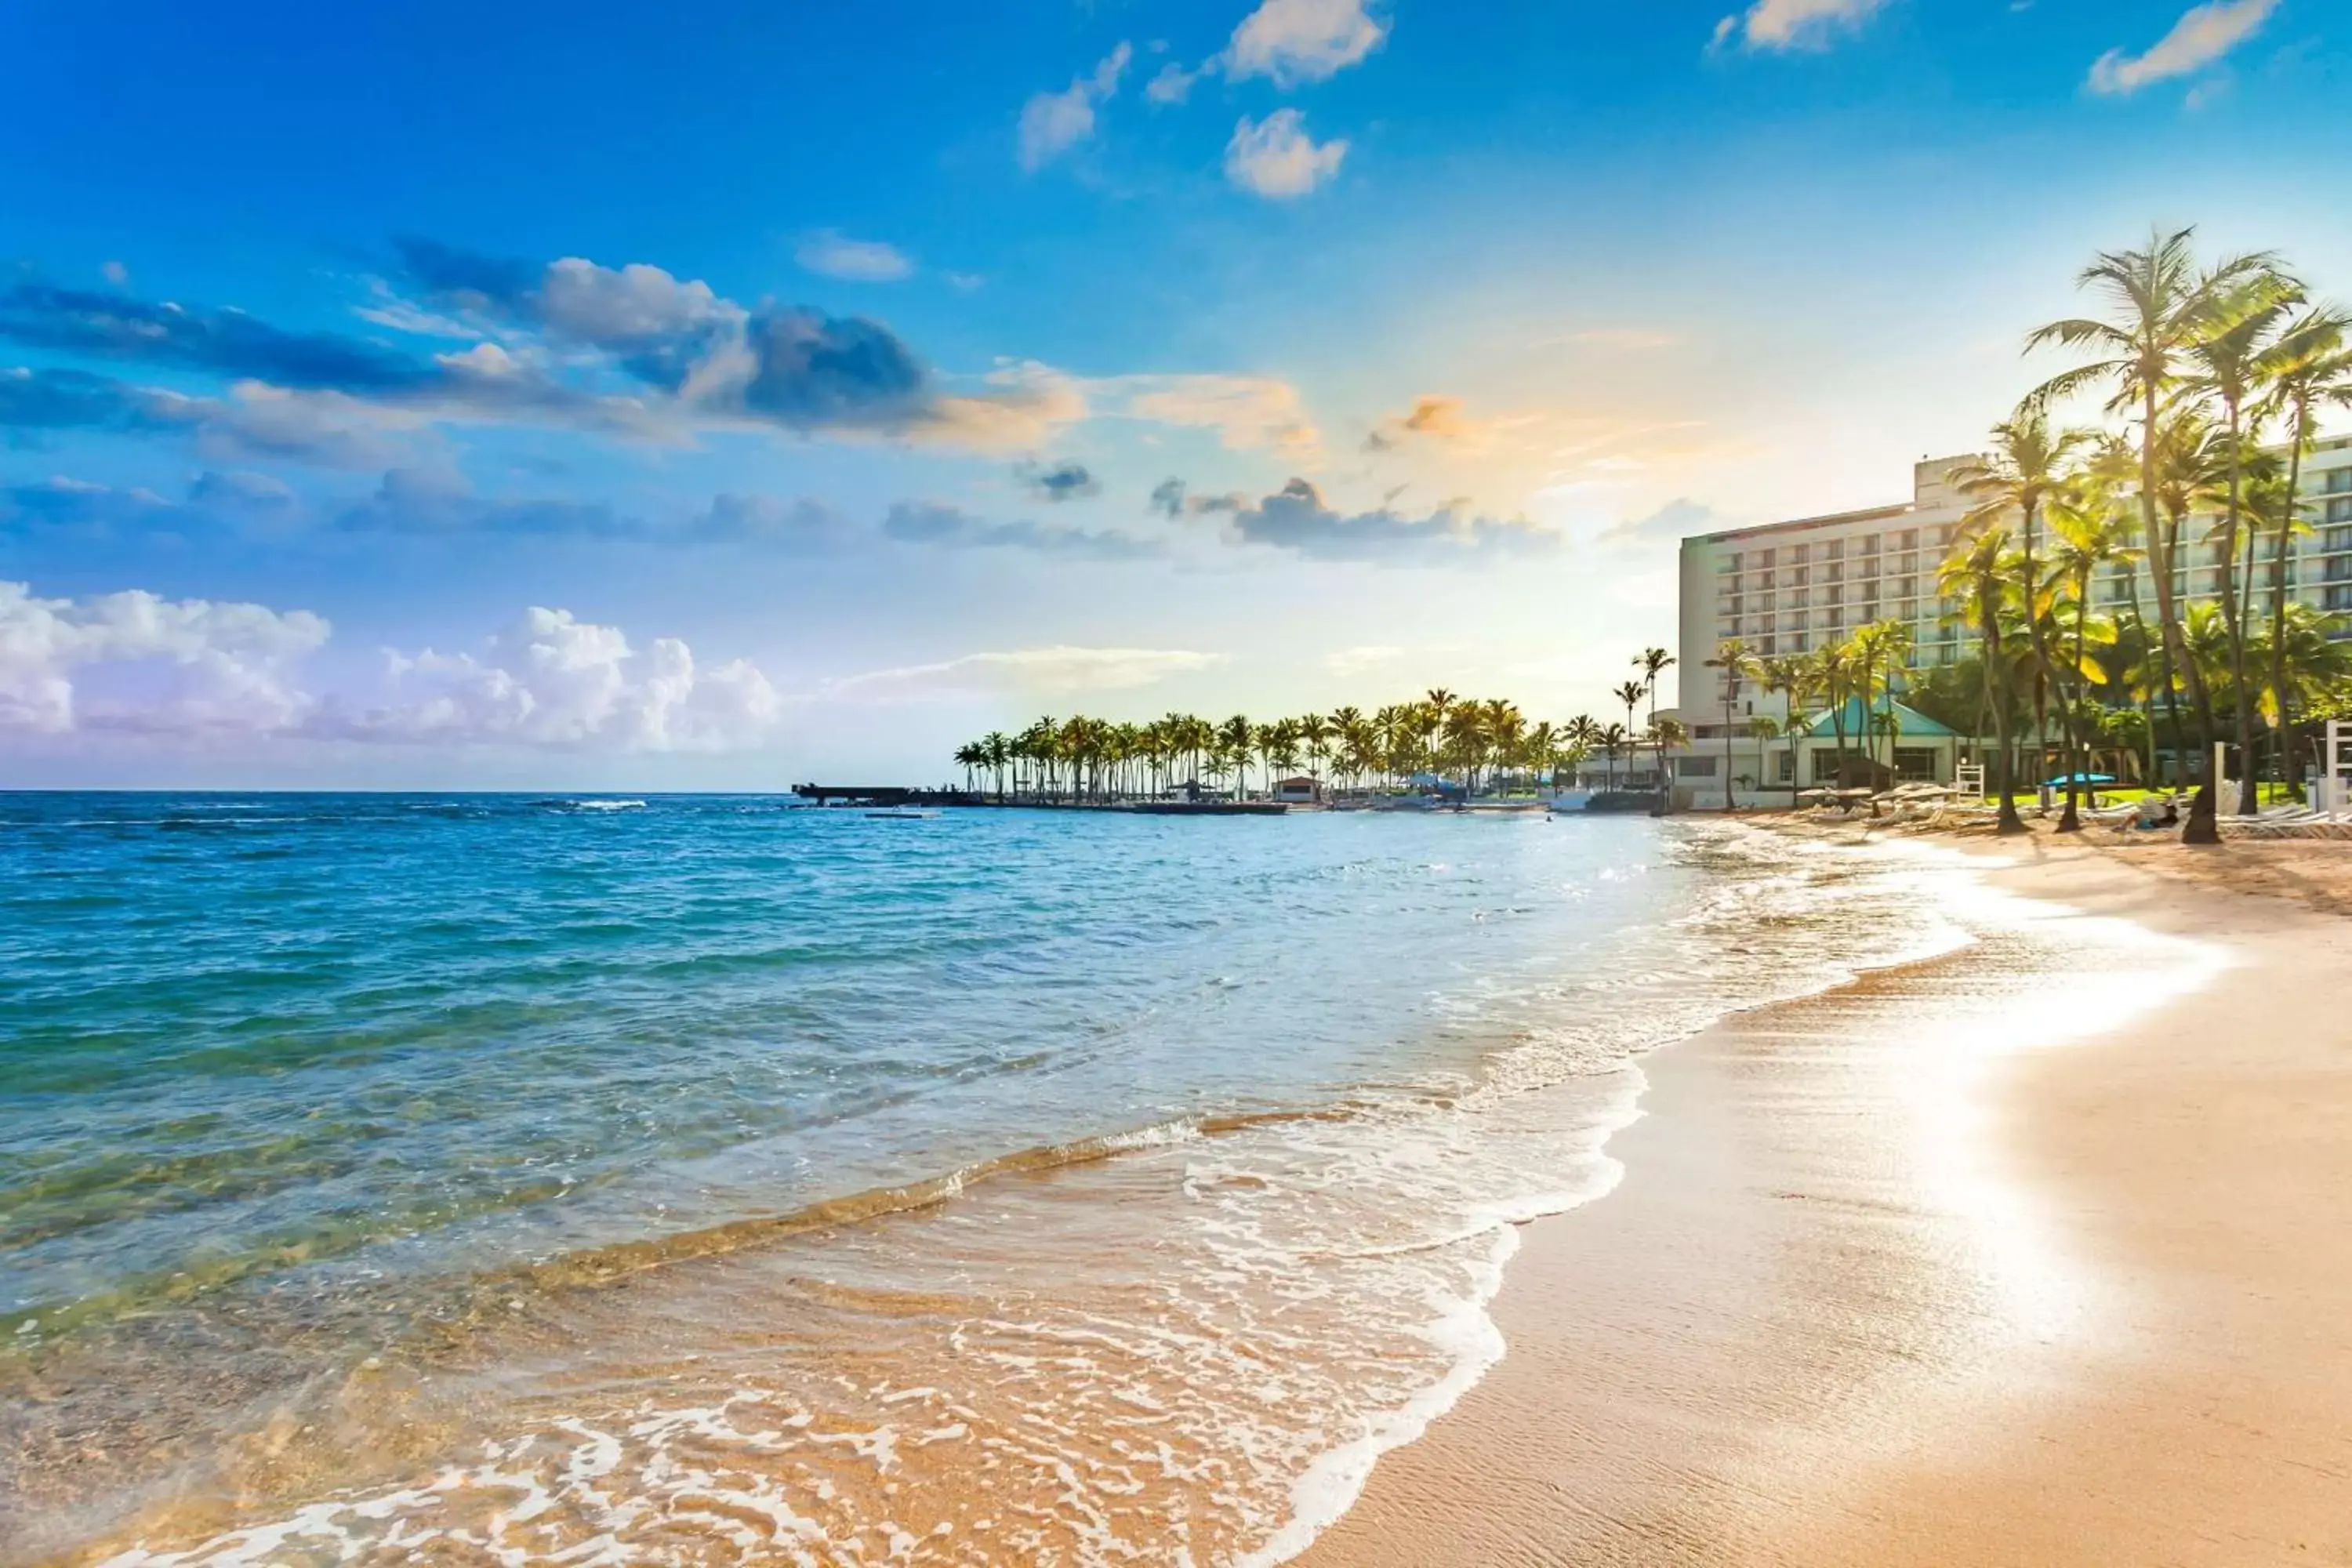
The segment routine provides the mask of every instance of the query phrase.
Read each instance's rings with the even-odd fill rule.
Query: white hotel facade
[[[1763,657],[1808,652],[1875,620],[1895,619],[1909,624],[1914,637],[1913,667],[1948,664],[1966,655],[1968,633],[1952,619],[1953,604],[1938,596],[1937,576],[1969,503],[1951,484],[1954,472],[1979,459],[1964,454],[1915,464],[1913,495],[1907,502],[1689,537],[1681,542],[1679,579],[1679,713],[1700,744],[1722,734],[1724,678],[1706,666],[1723,639],[1738,636]],[[2311,530],[2291,546],[2288,581],[2294,599],[2352,616],[2352,437],[2323,441],[2305,459],[2302,492]],[[2184,544],[2176,588],[2191,603],[2219,596],[2218,550]],[[1734,717],[1762,713],[1785,718],[1782,703],[1747,682]],[[2120,572],[2098,586],[2096,603],[2110,606],[2125,601],[2128,592]],[[2257,605],[2268,604],[2268,540],[2253,577]],[[2201,539],[2205,527],[2192,522],[2183,534]]]

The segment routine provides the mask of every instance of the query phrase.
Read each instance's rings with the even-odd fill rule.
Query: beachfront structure
[[[1951,548],[1970,501],[1953,484],[1955,472],[1982,459],[1965,454],[1915,464],[1912,499],[1906,502],[1695,536],[1681,542],[1679,591],[1679,713],[1691,727],[1697,752],[1720,737],[1724,707],[1723,677],[1706,666],[1723,639],[1740,637],[1759,657],[1806,653],[1882,618],[1902,620],[1912,628],[1914,668],[1949,664],[1968,655],[1968,631],[1949,618],[1953,606],[1937,596],[1937,570]],[[2352,437],[2321,441],[2304,461],[2303,514],[2312,526],[2291,548],[2288,578],[2293,597],[2323,611],[2352,612]],[[2219,547],[2192,544],[2206,530],[2194,521],[2184,531],[2177,589],[2187,604],[2214,601],[2220,595]],[[1785,705],[1748,680],[1742,687],[1734,719],[1766,713],[1783,719]],[[2097,584],[2095,602],[2104,609],[2127,602],[2129,582],[2118,569]],[[2269,545],[2266,536],[2252,578],[2257,605],[2268,603]],[[2139,566],[2143,596],[2150,594],[2145,563]]]

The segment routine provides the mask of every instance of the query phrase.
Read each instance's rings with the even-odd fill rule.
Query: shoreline
[[[2337,1223],[2326,1194],[2352,1189],[2352,1024],[2326,1016],[2328,998],[2352,994],[2352,925],[2277,900],[2210,889],[2230,856],[2158,868],[2143,853],[2034,838],[1952,844],[2014,863],[1972,873],[1997,894],[2029,900],[2039,925],[2127,921],[2152,942],[2212,953],[2216,972],[2118,1029],[2072,1025],[1982,1055],[1957,1100],[1969,1113],[1907,1122],[1887,1047],[1928,1004],[2002,980],[1982,944],[1732,1019],[1646,1058],[1643,1119],[1610,1142],[1628,1175],[1609,1199],[1530,1226],[1490,1311],[1508,1347],[1504,1359],[1414,1444],[1384,1456],[1353,1508],[1292,1562],[1316,1568],[1444,1563],[1941,1563],[2076,1561],[2090,1542],[2105,1560],[2250,1563],[2352,1542],[2352,1448],[2341,1413],[2352,1407],[2352,1268],[2307,1245]],[[1991,1200],[1923,1201],[1917,1184],[1940,1163]],[[2021,987],[2013,1012],[2084,983],[2063,970]],[[2311,898],[2309,870],[2272,890]]]

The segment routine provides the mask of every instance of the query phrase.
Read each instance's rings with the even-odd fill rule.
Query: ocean
[[[1602,1197],[1620,1178],[1608,1137],[1640,1113],[1641,1057],[1727,1014],[1960,941],[1906,868],[1704,820],[1322,813],[1202,820],[1001,809],[889,821],[753,796],[0,795],[0,1563],[1274,1563],[1346,1507],[1378,1453],[1412,1436],[1503,1352],[1486,1313],[1525,1221]]]

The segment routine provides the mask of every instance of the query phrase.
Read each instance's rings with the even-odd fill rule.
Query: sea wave
[[[345,1489],[218,1533],[159,1518],[111,1563],[182,1568],[302,1561],[536,1560],[583,1553],[610,1563],[747,1561],[1275,1563],[1294,1553],[1350,1503],[1380,1455],[1414,1436],[1490,1368],[1504,1349],[1486,1311],[1525,1222],[1601,1197],[1622,1176],[1605,1144],[1638,1110],[1641,1055],[1726,1015],[1960,941],[1899,868],[1798,860],[1695,831],[1675,850],[1711,867],[1704,896],[1641,931],[1612,967],[1564,974],[1538,964],[1464,973],[1432,1015],[1465,1041],[1459,1068],[1359,1083],[1317,1106],[1179,1117],[1022,1149],[782,1211],[557,1254],[478,1278],[433,1316],[434,1333],[378,1354],[333,1388],[342,1446],[316,1462]],[[432,1466],[349,1412],[382,1406],[413,1429],[462,1434]],[[220,1485],[265,1494],[270,1468],[231,1448]],[[1720,961],[1766,930],[1795,962]]]

